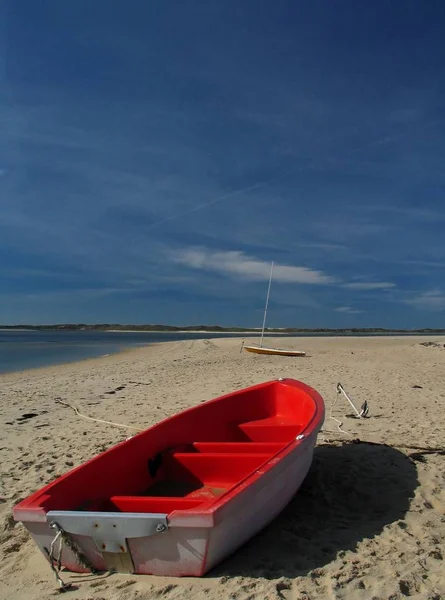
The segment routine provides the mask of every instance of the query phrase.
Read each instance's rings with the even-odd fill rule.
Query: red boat
[[[283,509],[299,488],[309,469],[317,436],[324,419],[324,401],[316,391],[301,382],[290,379],[280,379],[240,390],[204,403],[173,416],[108,450],[62,476],[16,505],[14,509],[15,519],[23,522],[40,549],[49,558],[55,531],[50,524],[63,532],[64,543],[60,563],[70,571],[83,572],[93,569],[170,576],[201,576],[259,531]]]

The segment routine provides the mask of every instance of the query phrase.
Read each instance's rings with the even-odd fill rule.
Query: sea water
[[[121,351],[127,348],[144,346],[160,342],[200,339],[207,339],[219,337],[229,337],[230,334],[205,333],[151,332],[116,332],[94,331],[33,331],[1,330],[0,335],[0,373],[16,371],[27,369],[66,363],[84,359],[98,357]]]

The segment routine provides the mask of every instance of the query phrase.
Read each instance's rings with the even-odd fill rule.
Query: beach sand
[[[74,586],[66,595],[72,600],[137,600],[157,598],[164,600],[255,600],[332,598],[357,600],[413,598],[423,600],[445,598],[445,456],[438,453],[425,454],[405,446],[445,447],[445,337],[403,337],[351,338],[288,338],[269,341],[283,347],[307,350],[306,358],[270,357],[241,352],[241,339],[198,340],[166,343],[78,363],[0,376],[0,597],[4,600],[46,600],[59,595],[49,566],[20,523],[15,525],[10,512],[18,501],[64,472],[129,436],[133,431],[79,418],[72,410],[54,402],[58,399],[74,404],[93,417],[145,428],[182,409],[246,386],[281,377],[298,378],[320,392],[326,402],[326,421],[315,452],[313,465],[301,490],[287,508],[267,528],[202,579],[177,579],[115,574],[83,575],[62,572],[62,578]],[[335,391],[339,381],[359,407],[367,399],[370,407],[369,419],[358,420],[348,417],[352,411],[344,398]],[[334,401],[333,415],[343,422],[343,434],[329,415]],[[370,444],[351,444],[354,438],[374,442]],[[421,342],[436,342],[434,346],[423,346]]]

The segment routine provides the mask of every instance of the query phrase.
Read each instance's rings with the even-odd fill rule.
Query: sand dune
[[[85,414],[142,429],[184,408],[241,387],[279,377],[294,377],[316,388],[325,399],[327,418],[316,449],[313,466],[299,494],[272,524],[203,579],[173,579],[115,574],[85,575],[62,573],[64,580],[74,583],[69,599],[138,600],[156,598],[167,600],[239,600],[310,599],[393,600],[406,597],[435,600],[445,597],[445,474],[443,453],[426,453],[414,447],[445,447],[445,338],[396,337],[392,338],[315,338],[276,340],[280,346],[306,349],[307,358],[267,357],[240,352],[240,339],[200,340],[168,343],[80,363],[0,376],[0,598],[11,600],[47,600],[59,594],[48,564],[36,548],[21,524],[15,524],[10,514],[14,504],[42,485],[135,432],[130,429],[84,420],[55,399],[74,404]],[[339,380],[358,405],[368,399],[371,417],[363,420],[352,419],[350,406],[335,391]],[[334,401],[333,415],[342,422],[343,434],[329,415]],[[429,340],[437,345],[421,345]],[[358,439],[372,443],[353,443]]]

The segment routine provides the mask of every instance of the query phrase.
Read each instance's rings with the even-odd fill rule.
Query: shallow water
[[[126,348],[143,346],[159,342],[175,341],[193,339],[205,339],[228,336],[223,334],[187,333],[170,333],[148,332],[139,333],[125,332],[58,331],[0,331],[0,373],[16,371],[31,368],[67,363],[84,359],[98,357],[118,352]]]
[[[126,348],[142,346],[160,342],[233,337],[233,334],[227,333],[134,332],[76,331],[36,331],[0,330],[0,373],[16,371],[32,368],[67,363],[89,358],[98,357],[121,351]],[[348,333],[337,334],[343,336],[385,337],[404,334],[376,333]],[[290,337],[331,337],[333,333],[311,332],[305,333],[291,333]],[[236,334],[250,340],[259,337],[260,333],[250,332],[244,335]],[[290,334],[282,334],[272,333],[264,336],[273,338],[288,337]],[[424,333],[420,336],[429,336],[434,334]]]

